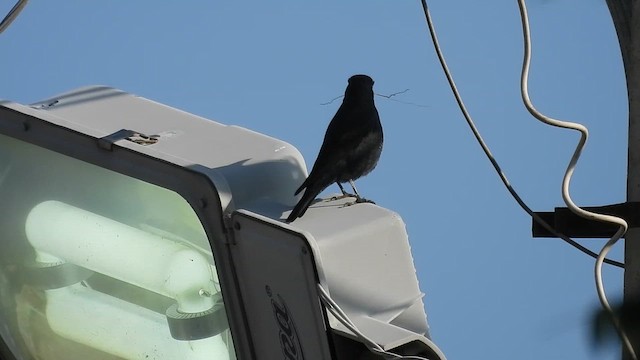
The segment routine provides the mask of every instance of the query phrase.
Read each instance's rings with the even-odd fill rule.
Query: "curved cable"
[[[330,296],[327,291],[323,288],[321,284],[317,284],[317,286],[321,300],[329,312],[358,338],[362,340],[363,344],[372,352],[380,355],[387,359],[412,360],[429,360],[423,357],[410,355],[401,355],[386,351],[378,344],[369,338],[357,329],[356,325],[352,322],[344,311],[340,307]]]
[[[435,50],[446,77],[451,88],[457,103],[464,117],[474,136],[497,173],[506,188],[511,195],[522,209],[535,221],[548,231],[580,251],[596,259],[598,254],[585,247],[564,234],[558,232],[538,215],[529,208],[512,186],[485,142],[479,132],[465,106],[455,84],[442,53],[428,8],[426,0],[421,0],[422,6]],[[623,263],[605,258],[603,262],[617,267],[624,268]]]
[[[11,23],[15,20],[21,11],[26,5],[28,0],[19,0],[14,6],[0,23],[0,33],[1,33],[8,28]]]
[[[622,341],[633,359],[638,359],[628,338],[620,325],[619,319],[615,316],[607,299],[602,277],[602,267],[604,259],[609,251],[626,232],[628,228],[627,222],[619,217],[591,212],[576,205],[571,198],[569,189],[572,176],[579,158],[588,138],[588,129],[582,124],[554,119],[541,113],[533,106],[528,93],[528,82],[531,54],[531,44],[529,24],[525,1],[518,0],[522,23],[524,42],[524,57],[521,76],[521,95],[526,108],[535,118],[548,125],[578,131],[582,135],[568,165],[562,184],[562,197],[568,208],[577,215],[587,219],[614,224],[619,226],[618,230],[606,243],[598,255],[595,265],[595,277],[597,293],[602,306],[609,314]]]

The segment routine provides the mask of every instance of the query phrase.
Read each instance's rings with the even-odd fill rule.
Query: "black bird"
[[[382,151],[383,141],[383,132],[378,113],[374,103],[373,79],[366,75],[355,75],[349,78],[343,101],[340,107],[328,126],[319,154],[308,177],[296,191],[295,196],[305,189],[303,195],[286,220],[290,222],[303,215],[317,195],[334,182],[338,184],[344,196],[356,196],[356,202],[369,202],[358,194],[353,181],[371,172],[376,166]],[[349,182],[355,194],[348,194],[343,188],[341,183]]]

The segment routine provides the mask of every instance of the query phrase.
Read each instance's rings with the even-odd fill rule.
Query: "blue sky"
[[[595,351],[590,343],[588,322],[591,311],[598,306],[593,277],[593,261],[557,239],[532,239],[530,219],[510,197],[476,143],[454,101],[432,47],[419,1],[338,1],[308,2],[278,1],[247,3],[224,1],[145,2],[30,1],[18,19],[0,37],[0,98],[27,104],[81,86],[102,83],[223,123],[238,125],[278,138],[297,146],[311,166],[318,152],[326,126],[340,104],[320,105],[343,93],[348,76],[362,72],[374,77],[376,93],[385,94],[411,89],[393,98],[419,106],[376,98],[385,133],[384,151],[376,171],[357,182],[360,193],[404,217],[434,339],[449,359],[619,359],[619,350],[615,347]],[[535,211],[548,211],[563,204],[559,191],[562,177],[579,134],[546,126],[529,117],[520,100],[519,81],[523,47],[517,1],[431,1],[431,11],[447,61],[472,116],[515,188]],[[571,191],[579,205],[600,205],[625,201],[627,105],[622,64],[615,32],[604,0],[529,0],[533,48],[530,92],[534,104],[548,116],[585,123],[591,136],[575,174]],[[605,284],[611,300],[622,295],[622,270],[606,268]],[[583,243],[597,251],[604,241],[586,239]],[[15,1],[2,1],[0,8],[3,16]],[[622,241],[611,256],[622,258]]]

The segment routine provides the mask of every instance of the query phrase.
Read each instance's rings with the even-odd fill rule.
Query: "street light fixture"
[[[395,213],[371,204],[348,205],[348,199],[327,201],[312,206],[304,217],[289,225],[281,220],[295,202],[293,191],[307,173],[299,151],[286,143],[240,127],[220,124],[112,88],[96,86],[75,90],[29,106],[0,101],[0,341],[0,356],[10,359],[350,359],[368,352],[362,337],[325,310],[321,292],[327,292],[362,333],[383,350],[444,360],[444,356],[430,339],[425,314],[403,222]]]

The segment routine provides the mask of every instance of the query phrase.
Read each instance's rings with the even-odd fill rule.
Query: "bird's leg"
[[[345,196],[352,196],[352,194],[347,193],[344,189],[341,183],[340,182],[336,182],[340,189],[343,195],[343,196],[347,197]]]
[[[350,178],[349,182],[355,194],[355,197],[359,199],[360,198],[361,198],[355,186],[355,183]]]
[[[336,182],[340,189],[342,193],[342,197],[356,197],[358,196],[350,193],[349,193],[345,190],[340,182]]]
[[[347,194],[340,182],[336,182],[336,183],[339,187],[343,196],[347,196],[345,195]]]
[[[351,194],[345,191],[341,183],[340,182],[336,182],[340,189],[342,194],[341,196],[336,196],[332,197],[332,200],[336,200],[341,199],[347,197],[355,197],[357,198],[359,196]]]
[[[371,203],[375,204],[376,203],[372,201],[364,198],[360,196],[355,186],[355,184],[353,180],[349,180],[349,182],[355,194],[356,200],[355,202],[358,203]]]

